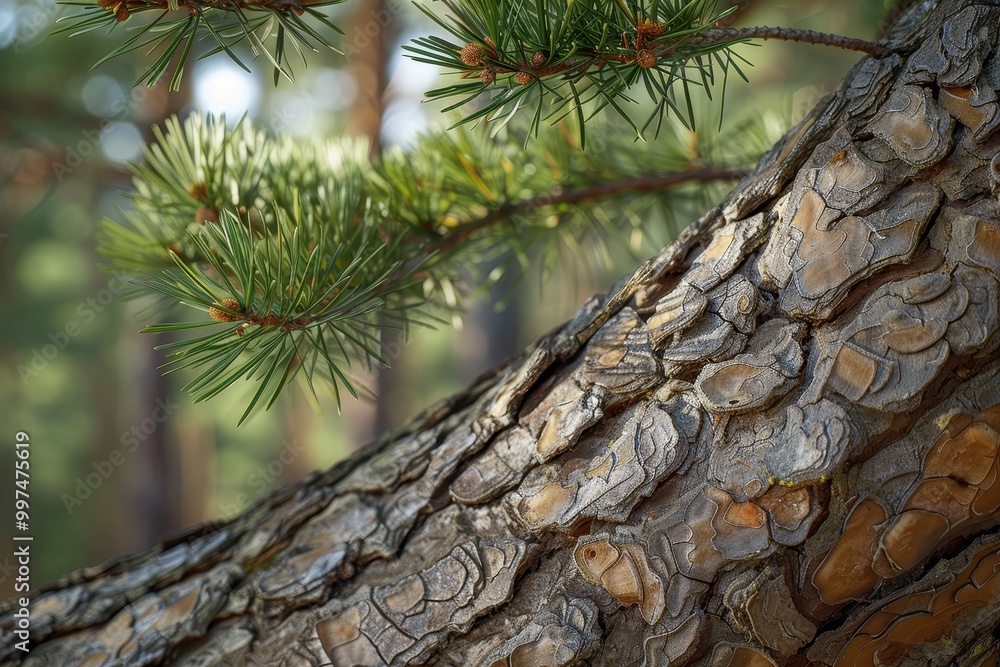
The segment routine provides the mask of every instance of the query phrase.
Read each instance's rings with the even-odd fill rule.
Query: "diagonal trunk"
[[[354,665],[609,665],[998,664],[1000,611],[1000,260],[1000,110],[999,7],[992,2],[918,2],[898,20],[883,42],[895,55],[860,60],[841,86],[771,150],[726,200],[606,295],[589,301],[570,323],[465,392],[426,411],[406,432],[265,498],[232,523],[197,527],[147,554],[72,574],[32,600],[32,652],[14,650],[15,601],[2,608],[3,664]]]

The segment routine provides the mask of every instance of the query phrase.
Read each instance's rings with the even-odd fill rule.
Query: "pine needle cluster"
[[[224,52],[246,72],[251,70],[236,53],[234,45],[246,43],[255,58],[262,57],[273,65],[275,85],[282,75],[291,80],[293,72],[290,55],[294,54],[306,65],[305,51],[316,51],[321,47],[338,51],[322,31],[343,32],[326,17],[323,9],[346,0],[62,0],[64,4],[83,8],[79,13],[67,17],[67,25],[56,32],[67,32],[74,36],[100,30],[110,33],[120,25],[125,25],[131,34],[128,38],[96,63],[96,67],[111,59],[138,51],[145,55],[156,54],[152,62],[132,85],[154,85],[175,62],[170,81],[170,90],[177,90],[196,41],[206,35],[217,45],[199,58],[203,58]]]
[[[314,396],[318,385],[331,388],[339,404],[342,390],[357,396],[352,370],[387,363],[380,353],[380,330],[429,323],[456,311],[472,287],[484,288],[512,266],[523,266],[542,256],[608,242],[627,245],[643,233],[642,219],[652,206],[674,209],[680,200],[706,196],[705,184],[723,184],[743,175],[741,167],[711,167],[717,144],[691,142],[695,135],[635,147],[625,132],[601,133],[616,138],[599,153],[581,150],[575,129],[568,124],[526,145],[512,126],[496,137],[468,128],[424,135],[411,150],[392,149],[373,164],[363,143],[302,141],[266,134],[245,121],[228,130],[223,122],[192,116],[183,124],[172,118],[147,149],[145,163],[136,166],[131,206],[102,224],[99,249],[109,268],[132,275],[140,292],[161,295],[167,304],[182,304],[203,313],[196,321],[173,308],[165,311],[177,320],[145,327],[144,332],[194,331],[161,347],[169,352],[168,373],[188,368],[198,371],[185,388],[197,400],[206,400],[245,378],[258,385],[241,421],[257,406],[270,407],[285,386],[299,378]],[[719,164],[747,164],[754,156],[718,155]],[[478,275],[478,266],[494,266],[486,276]]]
[[[640,137],[652,125],[658,135],[667,116],[672,114],[693,129],[696,121],[690,93],[693,86],[724,91],[730,70],[745,79],[739,63],[749,64],[730,48],[738,38],[705,40],[705,34],[736,7],[719,12],[716,0],[439,0],[449,11],[444,18],[432,6],[419,7],[455,39],[432,36],[417,39],[407,48],[415,59],[461,74],[462,81],[428,92],[429,99],[455,99],[449,109],[460,107],[475,99],[487,99],[461,121],[504,120],[525,109],[531,116],[532,130],[574,113],[582,134],[588,119],[606,108],[618,113]],[[646,96],[653,106],[642,126],[635,123],[626,105],[636,102],[635,93]]]

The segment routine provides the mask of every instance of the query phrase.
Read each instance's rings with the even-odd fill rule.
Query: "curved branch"
[[[302,15],[307,7],[331,4],[331,0],[177,0],[175,4],[168,0],[97,0],[97,4],[115,13],[118,21],[124,21],[137,10],[147,8],[159,8],[166,11],[183,8],[187,11],[211,8],[230,12],[242,9],[257,9],[278,12],[291,11],[298,15]]]
[[[564,203],[575,203],[612,196],[628,192],[650,192],[691,182],[709,182],[723,180],[739,180],[747,174],[747,170],[734,168],[710,167],[699,169],[616,181],[565,190],[555,194],[547,194],[516,202],[507,203],[481,217],[458,226],[447,235],[442,237],[435,250],[441,250],[449,248],[472,233],[515,215],[527,212],[533,209]]]
[[[861,52],[876,57],[883,57],[892,53],[887,49],[871,41],[834,34],[807,30],[779,27],[757,26],[737,28],[710,28],[692,41],[703,44],[722,43],[747,39],[774,39],[823,45]]]
[[[876,57],[884,57],[890,54],[890,50],[876,43],[861,39],[814,31],[779,27],[757,26],[738,28],[720,27],[707,29],[696,35],[685,35],[679,38],[654,41],[642,38],[636,40],[635,48],[630,52],[588,52],[581,50],[579,56],[551,65],[546,65],[535,68],[523,63],[513,65],[492,59],[488,62],[486,71],[491,75],[483,80],[487,83],[492,82],[496,74],[517,73],[519,83],[528,84],[533,79],[568,72],[582,73],[592,68],[600,69],[609,64],[628,64],[637,63],[644,68],[654,67],[663,58],[687,59],[684,50],[692,46],[704,47],[718,45],[722,46],[750,39],[793,41],[828,46],[861,52]]]

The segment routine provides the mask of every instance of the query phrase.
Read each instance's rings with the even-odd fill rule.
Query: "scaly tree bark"
[[[863,58],[831,95],[769,152],[727,199],[608,293],[587,303],[572,321],[463,393],[430,409],[401,434],[268,497],[229,524],[198,526],[147,554],[74,573],[33,597],[30,654],[13,649],[14,604],[4,606],[2,661],[21,665],[560,665],[997,664],[1000,615],[1000,281],[1000,111],[999,6],[991,1],[920,2],[899,18],[882,43],[889,55]]]

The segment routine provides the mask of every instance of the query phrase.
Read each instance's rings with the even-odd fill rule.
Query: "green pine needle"
[[[170,90],[178,90],[194,41],[208,35],[217,45],[202,57],[224,52],[245,71],[251,71],[232,49],[237,44],[246,42],[255,56],[262,55],[273,65],[275,85],[279,77],[294,78],[288,56],[290,52],[302,55],[302,47],[315,52],[320,46],[339,52],[310,22],[315,21],[333,31],[342,32],[318,10],[347,0],[251,0],[244,2],[200,0],[65,0],[61,3],[82,8],[81,12],[59,20],[67,23],[56,32],[76,36],[100,29],[111,33],[120,25],[133,34],[95,64],[95,68],[111,59],[139,50],[147,55],[156,54],[153,61],[132,85],[143,83],[151,87],[164,76],[177,55],[177,59],[170,81]]]

